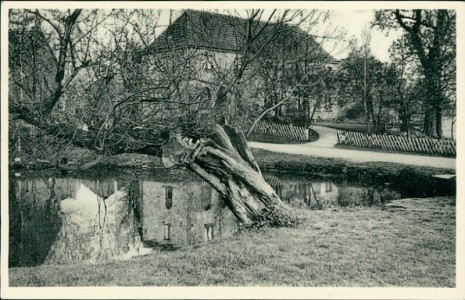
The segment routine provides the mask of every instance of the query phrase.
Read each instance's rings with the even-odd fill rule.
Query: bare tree
[[[15,12],[16,16],[10,15],[10,20],[18,19],[17,28],[24,29],[32,23],[49,56],[41,55],[52,68],[44,73],[53,75],[53,81],[43,77],[44,92],[32,94],[31,89],[42,76],[34,65],[24,61],[24,57],[13,50],[24,43],[12,40],[10,44],[10,73],[11,91],[20,90],[27,98],[15,98],[15,92],[10,92],[10,113],[13,118],[20,119],[59,139],[93,151],[101,157],[123,153],[137,153],[160,156],[162,152],[171,157],[174,164],[184,165],[209,182],[223,197],[233,212],[243,224],[267,223],[278,226],[295,226],[296,218],[264,179],[242,132],[227,124],[237,122],[236,112],[244,107],[240,85],[250,74],[251,66],[280,35],[289,30],[294,29],[307,18],[305,12],[289,10],[270,12],[266,18],[263,10],[248,10],[246,21],[232,17],[233,22],[237,22],[237,55],[231,67],[217,70],[207,77],[198,75],[198,66],[206,62],[198,59],[206,53],[199,48],[187,48],[164,52],[150,51],[158,26],[159,11],[121,11],[71,10],[65,11],[28,10]],[[209,63],[216,63],[213,57],[209,57]],[[29,75],[23,77],[25,69]]]
[[[297,109],[299,115],[297,119],[301,121],[305,119],[305,124],[298,124],[308,126],[316,110],[322,102],[321,98],[328,98],[330,75],[329,69],[333,67],[334,60],[331,56],[332,51],[323,51],[322,44],[329,40],[336,41],[335,47],[344,35],[338,28],[327,26],[326,22],[329,17],[329,11],[322,11],[314,10],[309,12],[304,20],[295,27],[288,28],[293,34],[282,36],[285,40],[275,39],[266,49],[267,55],[257,58],[257,74],[264,84],[262,88],[262,96],[265,100],[264,107],[254,120],[248,131],[248,136],[252,133],[255,126],[260,120],[274,111],[275,119],[289,119],[293,110]],[[310,103],[314,103],[312,112]],[[282,113],[285,108],[286,116]]]
[[[406,133],[409,137],[411,129],[411,118],[416,112],[421,110],[421,105],[423,105],[424,93],[422,86],[422,77],[418,75],[419,63],[413,54],[405,44],[405,37],[394,42],[390,49],[390,53],[391,61],[390,66],[393,72],[392,81],[393,87],[392,96],[388,105],[396,110],[401,122],[400,131]]]

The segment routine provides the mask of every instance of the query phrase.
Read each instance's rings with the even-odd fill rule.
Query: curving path
[[[434,157],[423,155],[396,153],[377,152],[366,150],[359,150],[336,148],[337,140],[336,130],[330,128],[319,126],[313,126],[312,129],[316,131],[320,136],[318,140],[314,142],[303,144],[278,144],[254,142],[249,142],[249,147],[276,152],[314,156],[344,159],[356,162],[387,162],[419,166],[424,166],[448,169],[456,169],[456,162],[455,158]]]

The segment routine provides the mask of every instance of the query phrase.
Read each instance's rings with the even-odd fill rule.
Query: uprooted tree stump
[[[191,139],[178,136],[177,141],[185,149],[176,159],[179,163],[184,164],[216,189],[238,220],[246,226],[260,226],[294,227],[297,223],[297,218],[290,209],[282,201],[271,186],[265,181],[242,132],[228,125],[215,125],[213,132],[209,137],[200,139],[193,143]]]
[[[198,139],[194,144],[190,138],[182,138],[178,135],[176,139],[178,143],[170,149],[170,143],[166,143],[166,137],[162,136],[149,139],[134,132],[129,133],[125,130],[113,130],[110,136],[105,139],[105,148],[103,142],[99,137],[99,130],[89,127],[87,131],[77,130],[72,125],[60,124],[52,124],[45,119],[25,118],[28,123],[34,125],[59,138],[71,140],[75,146],[87,148],[108,155],[114,155],[122,153],[135,153],[158,156],[160,155],[160,147],[166,155],[161,158],[186,166],[206,181],[219,192],[226,204],[242,224],[246,226],[277,226],[294,227],[297,223],[297,218],[291,210],[284,204],[271,186],[265,181],[249,147],[243,133],[228,125],[214,125],[212,132],[208,137]],[[31,116],[25,113],[25,117]]]

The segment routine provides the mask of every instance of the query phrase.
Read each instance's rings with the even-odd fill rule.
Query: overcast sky
[[[349,38],[353,36],[359,39],[364,28],[370,28],[370,23],[374,17],[374,10],[332,10],[331,20],[331,24],[340,26],[346,30]],[[391,31],[387,37],[376,27],[371,30],[371,51],[375,57],[384,62],[389,60],[389,53],[388,51],[392,43],[395,39],[399,38],[402,33],[400,30],[396,31]],[[334,53],[334,56],[339,59],[347,56],[347,51],[340,53]]]

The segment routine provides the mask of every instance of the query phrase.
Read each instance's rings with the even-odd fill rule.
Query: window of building
[[[164,231],[164,235],[163,239],[166,240],[171,240],[171,224],[163,224]]]
[[[326,182],[325,185],[325,191],[327,192],[331,192],[332,190],[332,182]]]
[[[209,223],[204,225],[205,229],[205,239],[206,241],[210,241],[213,240],[214,236],[214,225],[213,223]]]
[[[239,58],[240,57],[236,57],[234,60],[233,65],[233,71],[236,72],[238,71],[241,66],[241,62]]]
[[[213,66],[210,56],[207,54],[205,54],[204,69],[207,70],[213,70]]]
[[[173,187],[169,186],[165,186],[165,205],[167,209],[170,209],[172,207],[173,203]]]
[[[211,192],[212,190],[210,186],[205,184],[201,186],[201,206],[204,210],[208,210],[210,209],[212,205],[211,196]]]

